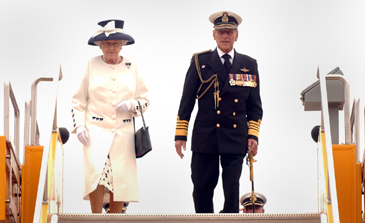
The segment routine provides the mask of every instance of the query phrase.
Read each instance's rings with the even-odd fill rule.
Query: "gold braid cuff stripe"
[[[175,135],[182,136],[187,136],[188,132],[188,126],[189,122],[185,120],[180,120],[179,115],[177,118],[176,130]]]
[[[259,118],[258,122],[254,121],[249,121],[249,124],[248,135],[252,135],[258,137],[260,129],[261,121]]]

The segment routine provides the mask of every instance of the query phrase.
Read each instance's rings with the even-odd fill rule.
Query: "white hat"
[[[240,202],[244,207],[253,205],[251,198],[252,192],[250,192],[245,194],[240,198]],[[264,206],[267,201],[266,197],[262,194],[257,192],[254,192],[257,199],[255,203],[255,205],[260,206]]]
[[[214,28],[215,30],[226,29],[237,29],[238,25],[242,22],[242,18],[238,15],[232,12],[226,11],[220,11],[222,12],[217,12],[212,14],[209,18],[210,22],[211,22],[214,24]]]

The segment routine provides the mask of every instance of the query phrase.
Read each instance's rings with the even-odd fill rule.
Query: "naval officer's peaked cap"
[[[214,24],[214,28],[215,30],[228,29],[237,29],[238,25],[242,22],[242,18],[238,15],[232,12],[228,11],[220,11],[222,12],[217,12],[212,14],[209,18],[209,21],[213,23]]]
[[[244,207],[253,205],[253,203],[251,199],[251,196],[252,192],[250,192],[245,194],[240,198],[240,202]],[[257,192],[254,192],[257,199],[255,202],[255,205],[260,206],[264,206],[267,201],[266,197],[262,194]]]

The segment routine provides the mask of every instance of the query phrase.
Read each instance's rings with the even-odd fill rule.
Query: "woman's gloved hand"
[[[117,110],[121,112],[125,112],[130,111],[135,112],[135,104],[136,100],[122,100],[124,101],[119,102],[116,107],[116,111]]]
[[[82,125],[80,126],[78,126],[77,129],[77,136],[79,141],[86,146],[88,145],[88,134],[86,128]]]

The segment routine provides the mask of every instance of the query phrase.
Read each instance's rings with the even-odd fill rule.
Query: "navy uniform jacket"
[[[259,75],[256,60],[248,56],[235,52],[230,74],[240,74],[238,75],[228,75],[218,55],[217,50],[212,51],[207,51],[200,54],[194,54],[193,58],[186,76],[182,96],[178,113],[175,137],[175,140],[187,140],[187,135],[189,122],[197,97],[201,95],[206,89],[207,91],[198,101],[198,111],[194,125],[192,139],[192,151],[203,153],[228,154],[246,154],[247,150],[247,139],[251,138],[258,141],[258,136],[263,112],[261,105]],[[195,55],[198,55],[199,63],[199,67],[202,79],[207,80],[216,74],[219,82],[219,104],[217,108],[214,96],[215,89],[214,84],[209,88],[211,81],[202,85],[201,89],[197,92],[202,82],[199,76],[195,62]],[[231,86],[230,76],[235,76],[247,83],[247,79],[253,80],[257,83],[252,86]]]

